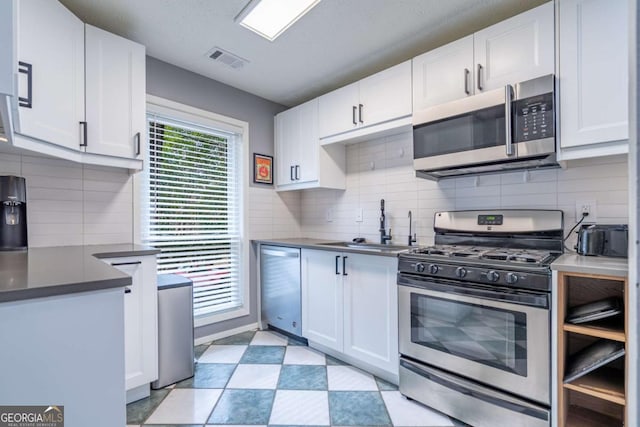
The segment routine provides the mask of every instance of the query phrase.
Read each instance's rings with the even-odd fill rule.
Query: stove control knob
[[[491,270],[487,272],[486,276],[489,281],[494,282],[498,281],[499,277],[499,273],[493,270]]]
[[[456,276],[459,278],[464,278],[467,274],[467,270],[463,267],[458,267],[455,272]]]
[[[433,274],[437,274],[439,270],[439,269],[438,265],[434,264],[430,264],[429,267],[429,273]]]
[[[414,266],[415,271],[419,273],[420,273],[424,272],[425,268],[425,265],[421,263],[416,263]]]
[[[507,273],[506,280],[507,283],[510,284],[515,284],[517,283],[519,278],[517,274],[515,273],[509,272],[511,273]]]

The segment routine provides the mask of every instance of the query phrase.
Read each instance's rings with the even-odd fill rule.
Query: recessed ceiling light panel
[[[294,23],[317,4],[321,0],[251,0],[249,3],[235,19],[241,25],[263,37],[271,41],[274,40]]]

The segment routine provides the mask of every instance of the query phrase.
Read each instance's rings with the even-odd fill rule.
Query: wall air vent
[[[218,47],[215,47],[208,52],[207,51],[207,56],[213,60],[221,63],[234,69],[239,69],[249,62],[249,61],[227,51]]]

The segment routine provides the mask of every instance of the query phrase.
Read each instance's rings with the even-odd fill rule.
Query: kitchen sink
[[[336,242],[321,243],[318,245],[325,246],[348,248],[376,252],[401,252],[412,248],[411,246],[401,245],[387,245],[372,243],[361,243],[347,242],[342,241]]]

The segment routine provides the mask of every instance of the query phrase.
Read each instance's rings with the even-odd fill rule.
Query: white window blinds
[[[240,279],[241,237],[240,211],[241,202],[240,145],[233,134],[168,117],[148,113],[149,151],[147,157],[145,219],[143,239],[147,244],[162,250],[158,257],[158,272],[180,274],[194,280],[194,316],[202,316],[242,306]]]

